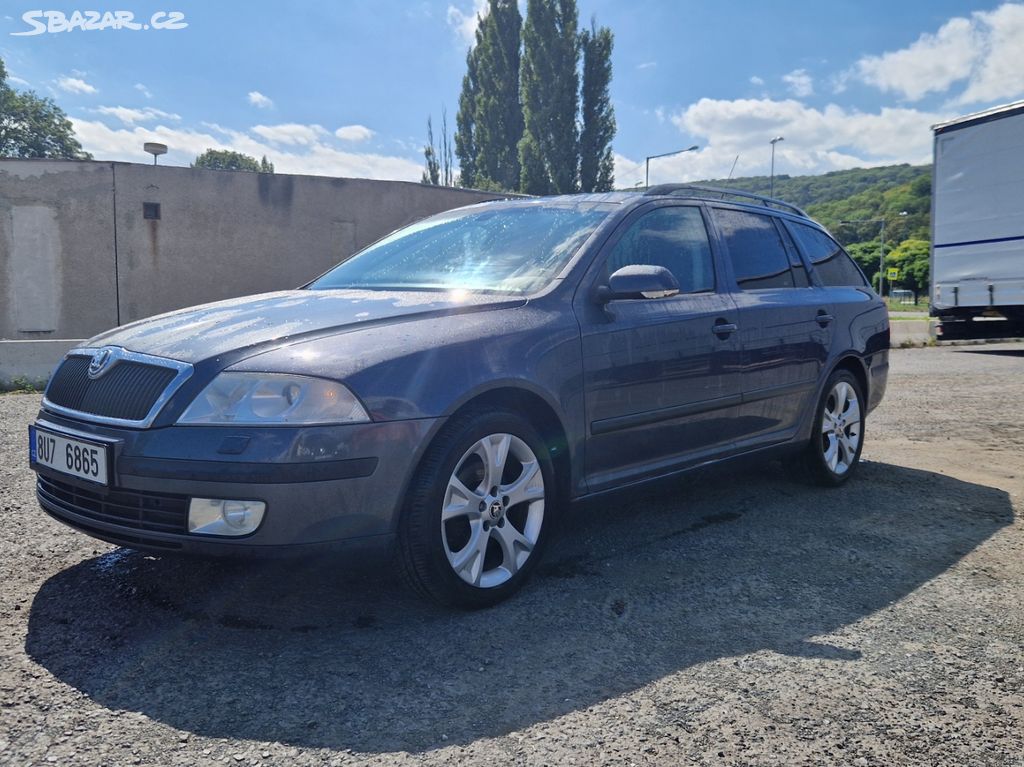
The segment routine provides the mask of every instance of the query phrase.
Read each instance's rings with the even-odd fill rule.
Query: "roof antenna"
[[[740,155],[738,154],[734,160],[733,164],[727,179],[727,182],[731,180]]]

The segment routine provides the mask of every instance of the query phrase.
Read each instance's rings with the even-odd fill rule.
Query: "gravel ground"
[[[0,396],[0,764],[547,764],[1024,765],[1024,433],[1020,406],[1024,385],[1024,344],[893,351],[888,399],[869,421],[865,461],[858,478],[840,490],[811,489],[786,481],[774,465],[709,472],[573,509],[566,515],[565,534],[530,587],[513,601],[484,613],[452,613],[418,602],[387,575],[346,573],[328,563],[233,565],[156,559],[101,544],[49,520],[35,505],[26,457],[26,427],[38,405],[38,395]]]

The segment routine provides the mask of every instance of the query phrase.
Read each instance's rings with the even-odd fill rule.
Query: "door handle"
[[[723,320],[717,320],[713,327],[713,333],[721,337],[727,336],[732,333],[737,331],[738,327],[735,323],[730,323]]]
[[[816,322],[822,327],[824,327],[831,323],[834,319],[834,316],[828,313],[823,310],[819,310],[816,317]]]

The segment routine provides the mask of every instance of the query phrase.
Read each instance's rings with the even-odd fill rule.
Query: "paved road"
[[[36,508],[25,458],[26,426],[39,402],[36,395],[0,396],[0,764],[630,764],[1021,765],[1024,746],[1024,529],[1023,345],[894,350],[890,394],[869,423],[865,463],[858,479],[835,491],[793,485],[772,465],[705,473],[574,509],[566,515],[564,538],[534,583],[510,604],[473,614],[446,612],[413,599],[387,574],[352,575],[327,563],[248,566],[152,559],[92,541],[48,519]]]

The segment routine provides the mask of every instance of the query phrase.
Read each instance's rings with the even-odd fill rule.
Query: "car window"
[[[725,242],[739,288],[746,290],[773,288],[795,288],[794,278],[790,268],[789,259],[782,240],[771,217],[763,215],[725,209],[714,209],[715,221]]]
[[[777,218],[775,222],[784,243],[789,259],[791,269],[796,287],[801,288],[810,286],[810,282],[805,264],[790,234],[784,225]]]
[[[865,278],[854,262],[832,238],[815,228],[800,224],[790,223],[795,235],[823,284],[827,286],[847,286],[862,287],[867,285]]]
[[[708,235],[699,207],[661,207],[645,214],[633,223],[616,244],[606,264],[606,277],[620,268],[630,265],[660,265],[672,272],[679,284],[681,294],[714,291],[714,271]]]
[[[310,289],[470,290],[525,294],[536,291],[548,284],[568,262],[592,233],[612,212],[608,206],[598,205],[563,206],[532,204],[513,204],[506,206],[477,206],[446,212],[413,224],[395,232],[346,260],[311,284]]]

